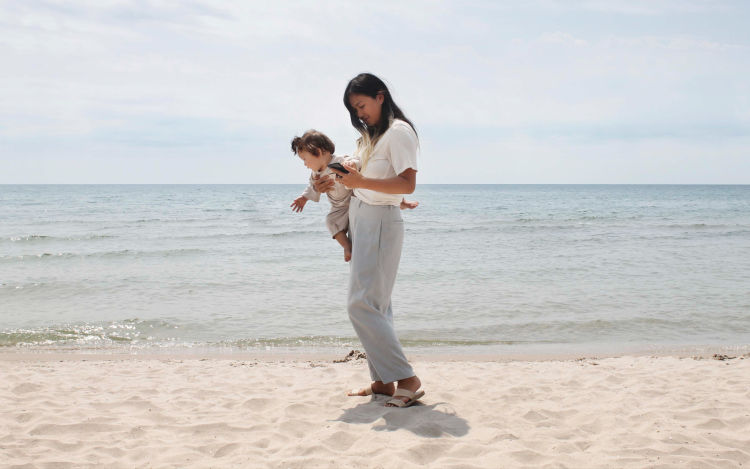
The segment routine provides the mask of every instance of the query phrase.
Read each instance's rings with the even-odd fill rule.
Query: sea
[[[417,209],[404,211],[405,241],[392,301],[396,331],[407,353],[452,353],[456,354],[613,353],[717,349],[746,353],[750,348],[750,185],[420,185],[408,198],[419,202]],[[294,213],[289,206],[305,187],[300,185],[0,185],[0,352],[26,351],[125,352],[259,352],[343,353],[361,347],[347,316],[346,304],[349,270],[341,248],[325,229],[328,201],[309,202],[302,213]]]

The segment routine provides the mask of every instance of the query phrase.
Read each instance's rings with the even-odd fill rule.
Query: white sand
[[[385,408],[383,395],[374,399],[345,397],[347,388],[368,384],[367,365],[362,361],[335,364],[330,361],[236,356],[232,358],[138,357],[35,356],[0,353],[0,467],[48,468],[89,467],[406,468],[590,467],[635,468],[651,467],[708,468],[750,467],[750,356],[725,361],[670,357],[638,357],[553,361],[483,361],[418,359],[413,362],[427,392],[422,405],[406,409]]]

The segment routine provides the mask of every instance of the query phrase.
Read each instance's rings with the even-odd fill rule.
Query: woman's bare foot
[[[386,384],[380,381],[375,381],[377,382],[373,382],[371,386],[373,394],[382,394],[390,396],[394,396],[393,395],[395,391],[395,387],[393,383]],[[364,388],[356,392],[352,392],[348,393],[348,396],[366,396],[367,394]]]
[[[416,376],[408,378],[398,381],[398,389],[406,389],[410,391],[415,392],[420,389],[421,385],[421,380]],[[393,398],[401,400],[405,403],[409,401],[409,398],[405,396],[399,396]],[[391,407],[397,407],[392,404],[386,404],[386,406]]]

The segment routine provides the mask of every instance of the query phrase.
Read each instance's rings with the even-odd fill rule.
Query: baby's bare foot
[[[414,209],[419,206],[419,202],[417,201],[407,201],[403,199],[400,205],[401,210],[410,209]]]
[[[347,237],[346,240],[346,244],[344,247],[344,252],[345,262],[349,262],[351,260],[352,254],[352,244],[351,240]]]

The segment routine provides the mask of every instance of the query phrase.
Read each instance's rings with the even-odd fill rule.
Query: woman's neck
[[[380,122],[376,125],[368,128],[368,134],[373,141],[375,141],[386,132],[397,118],[393,117],[388,118],[387,122]]]

